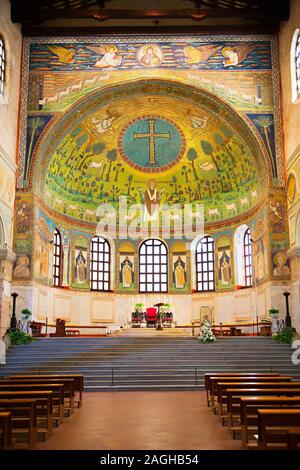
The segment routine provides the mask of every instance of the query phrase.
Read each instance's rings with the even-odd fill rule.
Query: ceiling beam
[[[50,37],[59,36],[90,36],[128,34],[134,34],[139,35],[146,34],[150,35],[163,34],[167,35],[170,34],[186,35],[193,34],[201,34],[205,35],[218,34],[278,34],[279,24],[274,24],[262,22],[260,25],[221,25],[211,26],[198,24],[194,26],[160,26],[128,27],[124,26],[120,27],[103,27],[101,22],[98,27],[40,27],[24,26],[22,29],[23,36],[28,37],[46,36]]]

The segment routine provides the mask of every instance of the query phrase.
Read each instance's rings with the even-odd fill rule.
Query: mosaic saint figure
[[[156,187],[156,183],[154,179],[149,180],[149,181],[147,190],[143,193],[143,199],[145,206],[144,216],[144,220],[147,221],[155,220],[158,215],[158,211],[160,202],[162,197],[162,193],[164,192],[164,188],[162,191],[158,191]],[[140,189],[139,187],[139,191],[143,191]]]
[[[86,260],[84,256],[83,255],[82,251],[80,251],[76,259],[75,274],[76,279],[78,284],[82,284],[85,282],[86,278]]]
[[[177,264],[174,271],[175,277],[175,287],[178,289],[184,288],[185,282],[185,271],[181,258],[179,257],[176,264]]]
[[[122,264],[122,287],[124,288],[130,288],[133,280],[133,276],[132,263],[131,264],[127,255],[123,263]]]
[[[149,45],[150,46],[146,46],[143,48],[143,52],[139,60],[139,61],[142,65],[150,67],[153,66],[158,65],[162,62],[162,58],[158,56],[157,48],[158,50],[157,46],[153,46]]]
[[[100,55],[103,54],[103,56],[95,62],[94,66],[98,68],[101,68],[116,67],[120,65],[122,61],[122,57],[118,54],[117,53],[118,49],[116,45],[112,44],[107,44],[109,45],[93,46],[86,46],[87,48],[95,53]]]
[[[221,282],[223,286],[229,284],[230,280],[230,264],[229,262],[230,260],[228,256],[224,250],[221,258],[220,261]]]
[[[274,256],[274,262],[276,266],[273,270],[273,276],[277,277],[288,276],[290,275],[290,269],[286,264],[287,258],[285,254],[286,253],[280,252]]]

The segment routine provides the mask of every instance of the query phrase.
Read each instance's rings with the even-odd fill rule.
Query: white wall
[[[268,283],[258,287],[255,294],[254,288],[245,289],[227,293],[216,293],[181,295],[134,295],[87,292],[82,292],[45,287],[36,283],[32,287],[20,286],[15,286],[14,290],[20,294],[17,300],[17,313],[20,318],[20,310],[26,306],[33,311],[34,320],[45,321],[47,316],[49,323],[55,323],[55,318],[64,318],[70,323],[82,325],[102,325],[109,324],[126,325],[130,319],[134,304],[142,301],[146,307],[151,306],[159,302],[169,302],[177,325],[190,325],[192,321],[200,318],[200,306],[212,306],[215,323],[243,323],[256,321],[256,307],[259,320],[267,317],[268,310],[272,307],[279,308],[282,320],[285,316],[285,306],[283,292],[288,288],[285,286],[275,287]]]

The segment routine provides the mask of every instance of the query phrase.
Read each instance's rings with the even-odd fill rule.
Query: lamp
[[[18,293],[15,292],[10,295],[13,297],[13,302],[12,315],[11,319],[10,328],[12,331],[15,331],[17,326],[16,309],[16,298],[18,297]]]
[[[288,297],[290,296],[290,292],[287,291],[283,293],[283,294],[285,298],[286,305],[286,309],[285,326],[288,327],[292,327],[291,318],[289,310],[289,301]]]
[[[160,303],[158,303],[154,305],[154,306],[158,308],[158,323],[156,329],[157,330],[163,330],[163,328],[161,322],[161,318],[160,307],[161,307],[165,304],[162,302]]]

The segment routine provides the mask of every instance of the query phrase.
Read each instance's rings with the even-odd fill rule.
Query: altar
[[[131,317],[131,327],[136,328],[145,327],[161,329],[158,327],[168,327],[170,328],[175,326],[173,316],[173,312],[169,310],[165,304],[160,304],[160,306],[153,306],[143,309],[140,307],[135,307],[135,311],[132,312]]]

